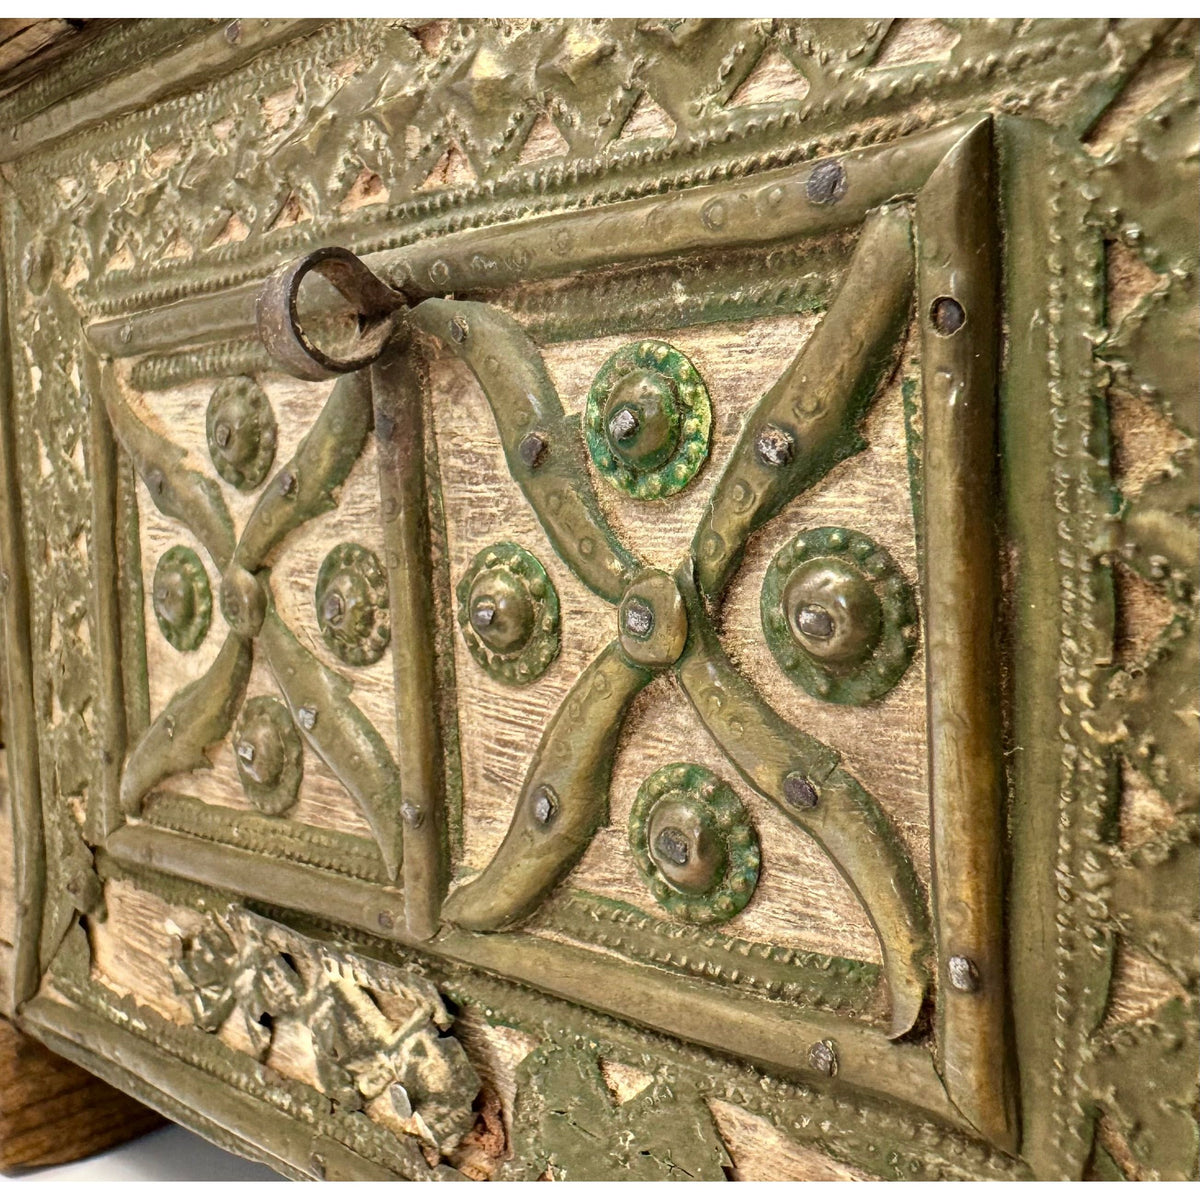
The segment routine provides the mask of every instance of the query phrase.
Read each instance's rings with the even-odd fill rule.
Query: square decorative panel
[[[291,1174],[582,1178],[1188,1176],[1195,1168],[1195,504],[1195,350],[1195,24],[1184,22],[822,22],[336,22],[284,31],[239,22],[236,38],[283,39],[227,72],[23,152],[3,197],[11,394],[5,399],[5,625],[19,908],[9,991],[25,1028],[163,1110]]]

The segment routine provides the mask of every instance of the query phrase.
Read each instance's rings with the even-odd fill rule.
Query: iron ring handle
[[[310,253],[276,271],[264,284],[256,301],[256,321],[259,337],[272,359],[292,376],[311,381],[323,380],[359,370],[377,360],[393,336],[398,313],[408,305],[406,297],[383,282],[355,255],[342,247],[325,247]],[[297,307],[300,286],[309,273],[314,271],[333,285],[358,313],[359,327],[353,354],[343,358],[330,355],[314,343],[301,324]]]

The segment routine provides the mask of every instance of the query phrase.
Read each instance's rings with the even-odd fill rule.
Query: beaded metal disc
[[[152,586],[152,603],[156,619],[163,636],[175,649],[186,652],[197,649],[203,641],[210,626],[212,610],[212,595],[207,573],[198,555],[186,546],[176,545],[165,552],[158,560]]]
[[[911,660],[917,642],[917,610],[912,590],[892,557],[867,536],[836,526],[803,531],[777,553],[766,573],[761,591],[761,617],[766,641],[780,667],[809,694],[832,703],[861,705],[882,697],[899,681]]]
[[[524,684],[540,678],[560,650],[558,596],[541,563],[533,555],[513,543],[497,543],[478,553],[456,588],[458,621],[466,644],[475,661],[494,678],[507,683]]]
[[[335,546],[326,556],[319,571],[314,598],[319,627],[326,644],[340,660],[351,666],[371,665],[381,658],[390,641],[390,615],[387,577],[377,555],[367,547],[347,542]]]
[[[256,696],[244,704],[233,738],[234,753],[240,780],[247,797],[258,810],[269,815],[280,815],[296,804],[303,767],[302,743],[286,705],[271,696]]]
[[[686,486],[700,469],[708,453],[711,429],[711,406],[708,392],[697,370],[683,353],[663,341],[646,340],[621,347],[602,365],[593,382],[585,405],[584,424],[589,451],[600,474],[616,487],[639,499],[658,499],[671,496]]]
[[[629,818],[629,838],[640,872],[659,904],[679,920],[700,925],[729,920],[746,906],[757,884],[761,859],[758,835],[737,794],[711,771],[696,764],[678,763],[664,766],[647,778],[640,788]]]

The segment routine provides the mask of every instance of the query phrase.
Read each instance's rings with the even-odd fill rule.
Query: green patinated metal
[[[314,593],[314,603],[319,627],[327,646],[342,661],[352,666],[370,665],[382,657],[391,639],[387,578],[376,554],[368,548],[355,543],[341,543],[330,550],[321,564]]]
[[[264,621],[259,639],[276,680],[303,739],[339,777],[369,823],[391,877],[395,879],[402,857],[399,779],[394,760],[379,733],[350,698],[352,684],[322,664],[304,648],[273,610]]]
[[[513,318],[487,305],[426,299],[408,317],[413,328],[437,337],[445,348],[463,359],[476,375],[492,409],[509,468],[539,518],[555,551],[586,586],[608,601],[617,602],[637,564],[612,531],[602,513],[583,464],[577,418],[566,415],[536,347]]]
[[[304,437],[291,460],[280,469],[260,497],[237,544],[236,563],[251,573],[260,568],[273,548],[290,532],[335,507],[335,494],[362,453],[373,422],[369,378],[363,372],[338,381],[309,432]]]
[[[113,368],[107,365],[101,370],[100,383],[107,412],[117,438],[129,455],[155,506],[166,516],[180,521],[193,531],[220,570],[224,571],[231,563],[236,537],[232,520],[217,483],[193,470],[181,466],[185,453],[139,419],[129,406]]]
[[[5,711],[19,884],[13,988],[25,1029],[195,1127],[294,1176],[454,1178],[453,1154],[350,1110],[360,1091],[352,1068],[324,1069],[312,1088],[104,986],[76,917],[105,920],[99,871],[195,912],[247,900],[312,926],[359,986],[409,962],[475,1022],[514,1028],[540,1045],[520,1066],[509,1175],[700,1177],[743,1169],[721,1150],[722,1105],[751,1114],[825,1161],[886,1178],[1196,1176],[1196,551],[1195,22],[947,22],[938,59],[909,59],[903,21],[797,21],[143,23],[112,27],[58,68],[0,97],[5,269],[0,454]],[[329,241],[347,245],[415,305],[407,322],[465,360],[487,393],[512,471],[565,565],[614,607],[615,633],[548,723],[499,854],[478,877],[463,871],[453,617],[436,450],[426,438],[429,486],[404,495],[432,519],[384,542],[395,629],[426,647],[397,672],[399,768],[338,674],[316,660],[275,612],[270,568],[283,537],[333,507],[382,410],[363,373],[340,382],[301,451],[264,491],[239,544],[227,501],[129,391],[197,382],[232,393],[272,365],[254,339],[255,299],[264,276]],[[842,767],[837,735],[813,739],[770,710],[721,644],[724,592],[769,520],[835,494],[909,328],[904,389],[929,701],[933,926],[885,783],[873,798]],[[749,785],[822,841],[879,932],[885,967],[783,957],[783,949],[572,893],[569,873],[608,818],[608,783],[626,712],[641,688],[668,669]],[[736,443],[678,572],[648,571],[613,532],[589,483],[587,427],[563,412],[535,347],[609,335],[646,341],[695,324],[822,312],[804,348],[743,425],[713,428]],[[322,755],[371,823],[375,841],[170,793],[256,710],[241,705],[254,654],[276,676],[307,749]],[[137,509],[148,501],[195,536],[216,567],[228,636],[211,669],[150,715]],[[398,886],[404,804],[444,806],[451,836],[427,838]],[[804,76],[805,96],[743,100],[758,64]],[[433,591],[396,621],[397,578],[428,561]],[[522,148],[540,112],[567,142],[566,154],[540,162]],[[610,1063],[646,1073],[646,1092],[618,1105],[603,1081]],[[642,94],[665,114],[660,132],[621,134]],[[338,331],[353,312],[317,294],[310,329]],[[298,84],[282,134],[268,103]],[[1130,977],[1167,983],[1130,1009]],[[1144,285],[1128,311],[1108,304],[1131,279]],[[819,828],[832,807],[859,831]]]
[[[519,1102],[514,1113],[516,1158],[505,1178],[530,1181],[541,1177],[564,1181],[615,1178],[632,1181],[676,1181],[723,1180],[730,1160],[702,1097],[693,1090],[670,1086],[665,1080],[657,1080],[621,1106],[614,1105],[595,1054],[550,1045],[533,1051],[517,1068]]]
[[[838,462],[865,447],[856,426],[894,365],[902,331],[907,321],[912,282],[911,219],[905,208],[884,207],[868,217],[843,283],[824,320],[774,386],[761,398],[745,425],[692,542],[702,594],[719,597],[741,560],[748,536],[778,514],[794,496],[820,481]]]
[[[474,659],[491,677],[509,684],[529,684],[542,676],[560,651],[560,607],[556,589],[539,560],[520,546],[506,542],[492,545],[479,552],[455,587],[458,623],[465,643]]]
[[[247,797],[258,810],[270,816],[278,816],[288,811],[296,802],[303,773],[302,744],[285,705],[273,697],[255,696],[246,701],[233,734],[233,742],[238,774]]]
[[[266,393],[250,378],[239,376],[223,380],[212,393],[206,415],[206,432],[209,454],[218,472],[225,481],[242,491],[253,491],[264,481],[274,460],[277,438],[276,420]]]
[[[646,340],[620,348],[603,364],[590,387],[584,411],[584,428],[591,457],[601,475],[616,487],[641,500],[664,499],[684,489],[698,473],[708,453],[712,422],[711,403],[702,378],[684,354],[666,342]]]
[[[136,815],[147,792],[168,777],[187,771],[212,767],[206,749],[226,737],[232,725],[249,679],[252,657],[250,641],[230,632],[212,665],[204,676],[181,689],[168,703],[132,749],[121,780],[121,805],[125,812]]]
[[[780,668],[810,694],[829,703],[862,704],[880,699],[894,687],[909,666],[917,641],[917,611],[911,589],[893,558],[866,535],[836,527],[804,530],[776,553],[764,577],[760,603],[764,636]]]
[[[757,884],[761,859],[758,834],[738,798],[731,788],[710,771],[693,763],[663,766],[643,782],[629,816],[629,840],[640,872],[661,907],[682,921],[699,924],[728,920],[746,907]]]
[[[177,545],[166,551],[156,565],[151,594],[155,616],[162,634],[172,646],[181,651],[193,651],[201,645],[209,630],[212,611],[212,596],[207,574],[198,555],[188,547]]]

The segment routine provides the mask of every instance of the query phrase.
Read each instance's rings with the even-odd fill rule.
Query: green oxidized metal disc
[[[494,678],[508,683],[525,684],[539,678],[558,654],[560,609],[557,594],[541,563],[532,554],[512,543],[497,543],[478,553],[456,588],[458,621],[466,644],[476,662]]]
[[[276,418],[266,395],[252,378],[240,376],[220,382],[211,396],[206,415],[206,435],[211,458],[219,474],[230,484],[242,491],[251,491],[263,482],[274,460],[277,440]]]
[[[377,555],[365,546],[347,542],[335,546],[326,556],[319,571],[314,598],[318,623],[325,643],[340,660],[351,666],[364,666],[378,662],[390,641],[390,615],[387,576]]]
[[[301,741],[286,705],[274,697],[258,696],[246,701],[233,737],[233,744],[239,777],[247,797],[258,810],[268,815],[281,815],[296,803],[303,770],[303,750]]]
[[[184,652],[195,650],[203,642],[210,625],[212,609],[212,595],[206,571],[198,555],[187,546],[177,545],[167,550],[160,558],[156,567],[152,588],[152,603],[157,622],[163,635],[174,648]]]
[[[629,818],[629,837],[638,868],[659,904],[679,920],[700,924],[726,921],[745,908],[757,883],[761,859],[758,835],[736,792],[709,770],[696,764],[678,763],[664,766],[647,778],[640,788]]]
[[[761,591],[761,615],[765,638],[778,664],[795,682],[816,698],[839,704],[863,704],[883,697],[902,677],[912,657],[917,638],[917,611],[912,589],[890,555],[865,535],[836,526],[803,531],[777,553],[766,573]]]
[[[596,468],[612,485],[642,500],[669,497],[684,488],[699,471],[708,453],[711,429],[711,406],[708,392],[698,371],[683,353],[663,341],[645,340],[621,347],[600,368],[589,391],[584,418],[587,443]]]

